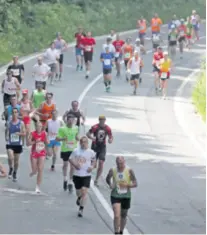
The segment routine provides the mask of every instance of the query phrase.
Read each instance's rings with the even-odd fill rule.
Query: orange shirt
[[[151,23],[151,31],[154,32],[159,32],[160,30],[160,28],[162,24],[162,20],[159,18],[152,18]]]
[[[42,107],[42,114],[46,114],[50,115],[48,117],[42,116],[41,119],[42,120],[48,121],[47,120],[52,118],[52,111],[55,110],[55,104],[53,104],[49,105],[45,102]]]
[[[124,60],[128,60],[132,57],[133,51],[133,47],[130,45],[125,45],[123,49],[124,55]]]
[[[139,33],[145,33],[147,29],[147,27],[146,20],[139,20],[138,23],[139,29]]]

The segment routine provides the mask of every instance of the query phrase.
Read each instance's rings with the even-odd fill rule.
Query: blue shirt
[[[19,119],[18,123],[14,124],[10,121],[9,124],[8,129],[9,127],[9,137],[8,144],[11,145],[20,146],[22,145],[22,141],[21,136],[17,135],[16,133],[22,132],[21,131],[21,122]]]
[[[103,66],[103,69],[112,69],[113,63],[112,65],[112,61],[114,57],[113,53],[107,53],[103,52],[102,54],[101,52],[100,59],[101,59],[105,60],[102,62]]]
[[[13,108],[10,104],[7,108],[8,119],[9,121],[12,115],[12,112]],[[18,104],[14,107],[17,108],[18,112],[20,113],[21,106]]]

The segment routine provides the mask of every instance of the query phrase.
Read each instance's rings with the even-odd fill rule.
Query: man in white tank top
[[[53,112],[52,110],[52,119],[49,119],[46,124],[46,129],[48,136],[48,138],[50,142],[47,147],[47,153],[50,158],[52,155],[52,160],[51,171],[54,171],[55,169],[55,165],[58,151],[60,147],[61,143],[57,141],[56,140],[56,136],[57,138],[58,131],[61,126],[63,126],[63,121],[58,119],[58,113],[55,109]]]
[[[195,10],[193,10],[192,13],[191,18],[191,22],[193,27],[192,32],[192,38],[195,43],[195,40],[199,40],[199,32],[198,34],[199,30],[200,16],[197,14]]]
[[[5,110],[6,106],[10,105],[10,101],[12,96],[16,96],[17,94],[17,90],[21,89],[20,88],[20,85],[17,79],[18,78],[13,77],[13,72],[10,70],[7,71],[7,76],[3,81],[1,87],[2,87],[3,99],[4,108]],[[4,111],[2,115],[2,120],[6,119],[5,118]]]
[[[131,84],[134,88],[133,94],[136,95],[137,93],[138,83],[140,75],[140,68],[143,67],[143,62],[138,52],[136,51],[135,50],[134,55],[129,61],[127,65],[127,70],[130,75],[131,75],[130,82]]]

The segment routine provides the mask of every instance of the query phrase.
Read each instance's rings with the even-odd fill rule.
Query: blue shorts
[[[152,31],[152,35],[155,35],[153,34],[158,35],[160,34],[160,31],[156,32],[158,31],[154,32],[156,31]]]
[[[139,31],[139,38],[142,39],[145,37],[146,33],[140,33]]]
[[[78,47],[74,48],[77,50],[75,50],[76,56],[83,56],[82,49],[80,48],[76,48]]]
[[[196,31],[199,31],[199,27],[196,23],[196,25],[193,25],[193,29]]]
[[[56,147],[61,146],[61,143],[55,140],[51,140],[49,144],[46,146],[52,148],[52,147]]]

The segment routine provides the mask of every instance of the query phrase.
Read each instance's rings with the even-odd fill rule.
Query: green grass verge
[[[196,111],[199,112],[202,117],[202,118],[206,123],[206,67],[199,75],[197,83],[193,91],[192,98],[193,98],[193,102],[196,108]]]
[[[122,31],[132,29],[136,27],[136,21],[142,14],[146,19],[150,20],[153,14],[157,12],[166,24],[174,13],[179,17],[185,17],[191,14],[192,9],[196,9],[201,17],[205,17],[205,9],[206,4],[204,0],[175,0],[171,1],[155,0],[103,0],[70,0],[52,1],[28,0],[20,1],[1,0],[6,4],[0,4],[0,17],[0,65],[4,64],[11,60],[12,55],[16,54],[20,56],[39,51],[47,47],[55,37],[56,32],[61,32],[64,38],[69,42],[74,41],[74,34],[78,26],[81,25],[87,30],[91,30],[94,36],[109,33],[109,30],[113,28],[117,31]]]

